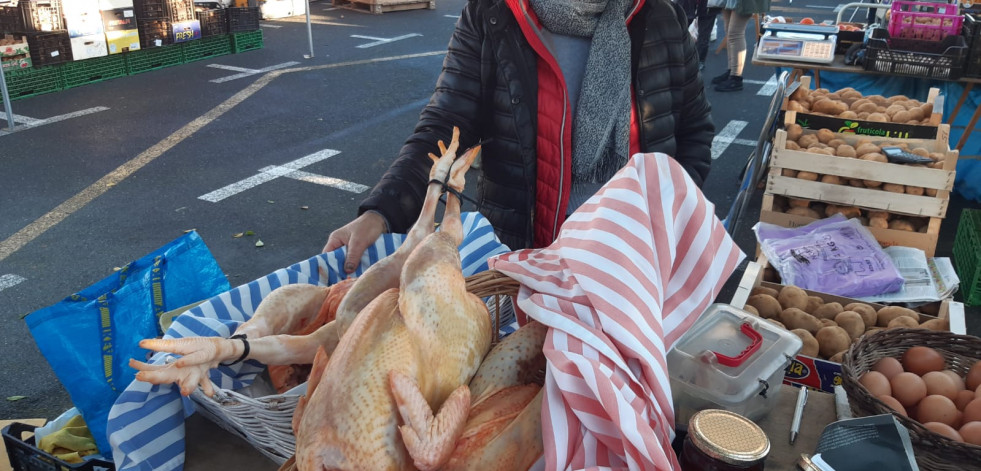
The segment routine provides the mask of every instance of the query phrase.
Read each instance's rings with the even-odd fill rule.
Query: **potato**
[[[835,156],[834,149],[827,147],[822,144],[821,147],[813,147],[806,150],[809,152],[826,155]]]
[[[854,111],[850,110],[846,110],[838,115],[839,118],[844,119],[848,119],[853,120],[858,118],[858,114]]]
[[[790,207],[805,207],[805,208],[810,206],[810,201],[808,200],[792,198],[788,198],[788,202]]]
[[[949,322],[945,319],[941,319],[931,319],[924,322],[920,324],[920,328],[936,331],[949,331]]]
[[[786,330],[786,325],[785,327],[782,323],[775,319],[766,319],[766,321],[771,323],[781,328]]]
[[[845,140],[836,137],[836,138],[831,139],[829,142],[825,143],[831,148],[837,149],[839,146],[848,144]]]
[[[822,219],[821,215],[816,211],[810,208],[800,207],[793,207],[784,212],[787,214],[806,217],[814,219]]]
[[[742,309],[747,312],[758,317],[760,317],[760,315],[756,308],[752,306],[747,304]]]
[[[921,147],[917,147],[910,150],[910,153],[924,157],[928,157],[929,158],[931,154],[929,150],[925,148]]]
[[[848,351],[847,349],[833,355],[828,358],[828,361],[838,363],[842,363],[844,359],[844,357],[847,353]]]
[[[886,108],[885,113],[890,119],[898,112],[905,112],[906,108],[900,105],[896,104],[892,104]]]
[[[822,327],[835,326],[837,326],[837,324],[834,320],[830,319],[819,319],[819,321],[822,325]]]
[[[786,149],[789,150],[800,150],[800,146],[794,141],[788,139],[786,142]]]
[[[872,153],[860,154],[859,159],[884,163],[888,163],[887,157],[880,153],[874,152]]]
[[[796,286],[790,285],[786,285],[780,289],[777,298],[778,301],[782,307],[782,309],[795,308],[803,310],[807,307],[808,301],[808,294],[802,289]]]
[[[883,112],[876,112],[874,113],[870,113],[866,120],[874,122],[889,122],[890,120],[888,115]]]
[[[755,286],[751,291],[750,295],[762,294],[766,294],[776,298],[779,292],[779,291],[773,288],[762,286]]]
[[[819,353],[819,343],[811,333],[804,329],[793,329],[790,331],[802,340],[803,346],[799,353],[801,355],[812,357],[816,357]]]
[[[925,188],[921,187],[913,186],[907,186],[909,185],[905,186],[905,193],[908,194],[912,195],[923,196],[925,192]]]
[[[888,183],[884,183],[881,187],[883,190],[896,193],[905,193],[906,188],[903,184]]]
[[[835,316],[834,320],[837,325],[846,331],[851,339],[854,340],[860,337],[865,331],[865,325],[861,315],[853,311],[842,311]]]
[[[805,108],[801,105],[801,103],[795,100],[789,100],[787,104],[787,111],[806,112]]]
[[[837,302],[832,302],[824,304],[814,312],[812,314],[816,317],[820,319],[835,319],[836,316],[844,310],[842,305]]]
[[[925,115],[923,109],[919,107],[908,108],[907,112],[910,116],[909,121],[920,121],[924,119]]]
[[[778,318],[783,308],[782,307],[775,297],[765,294],[757,294],[749,297],[747,300],[746,304],[755,308],[761,317],[768,318]]]
[[[798,172],[795,170],[787,168],[783,168],[785,169],[781,169],[781,175],[785,177],[794,178],[796,177]]]
[[[828,209],[825,214],[829,217],[839,213],[850,219],[853,218],[861,217],[862,213],[860,208],[856,207],[851,207],[833,206],[829,205]]]
[[[858,106],[857,108],[853,106],[852,111],[854,111],[860,115],[863,113],[874,113],[878,110],[878,106],[870,101],[866,101]]]
[[[808,148],[815,144],[820,142],[817,136],[813,134],[805,134],[800,136],[797,140],[798,145],[802,148]]]
[[[890,217],[890,213],[886,211],[869,211],[868,214],[869,218],[882,218],[888,220]]]
[[[863,180],[853,179],[849,179],[848,182],[849,185],[854,187],[865,188],[865,184],[864,184]]]
[[[920,323],[916,320],[905,316],[899,316],[890,321],[887,326],[887,329],[900,328],[918,328]]]
[[[792,94],[789,99],[800,101],[809,101],[811,92],[809,88],[802,87],[798,87]]]
[[[858,120],[866,120],[870,113],[868,112],[859,112],[858,115]]]
[[[803,171],[799,171],[796,176],[796,178],[812,181],[818,181],[819,175],[815,173],[811,172]]]
[[[834,327],[830,326],[821,328],[816,334],[815,337],[819,344],[819,354],[827,358],[837,353],[848,349],[851,344],[851,339],[848,333],[841,327]]]
[[[856,148],[855,148],[857,156],[861,156],[866,154],[875,153],[880,153],[881,149],[878,145],[868,142],[862,142],[858,143]]]
[[[891,117],[892,122],[897,123],[909,123],[913,119],[910,112],[905,110],[901,110],[894,113]]]
[[[823,183],[838,185],[841,185],[845,184],[839,176],[833,175],[823,175],[820,180]]]
[[[812,333],[817,333],[823,326],[818,319],[798,308],[789,308],[782,310],[778,319],[791,330],[799,328],[806,330]]]
[[[868,227],[872,227],[882,229],[887,229],[889,224],[887,219],[883,218],[869,218]]]
[[[846,87],[846,88],[838,91],[839,95],[843,98],[847,98],[862,99],[863,95],[859,91],[849,88],[851,87]]]
[[[844,306],[844,311],[852,311],[858,313],[861,317],[865,325],[865,329],[867,329],[875,326],[877,322],[877,312],[871,305],[856,302]]]
[[[926,103],[922,105],[921,104],[920,109],[924,114],[923,120],[926,120],[932,117],[933,111],[934,106],[933,103]]]
[[[840,157],[857,158],[857,153],[856,149],[852,146],[847,144],[843,144],[836,147],[835,154]]]
[[[817,131],[816,136],[817,134],[818,140],[822,143],[827,144],[836,137],[834,132],[826,128],[822,128]]]
[[[880,327],[888,327],[890,322],[896,318],[902,316],[909,317],[918,323],[919,317],[915,311],[901,306],[886,306],[878,310],[877,315],[876,325]]]
[[[888,223],[888,229],[907,231],[912,232],[916,232],[915,228],[909,220],[903,219],[894,219]]]
[[[823,299],[817,296],[808,296],[808,301],[807,305],[803,310],[808,313],[813,315],[815,310],[822,306],[824,303]]]
[[[803,133],[803,129],[798,123],[793,123],[788,125],[786,130],[787,136],[788,141],[798,141]]]
[[[848,105],[841,101],[829,98],[822,98],[812,103],[811,110],[812,112],[817,113],[827,114],[832,116],[836,116],[843,112],[848,110]]]

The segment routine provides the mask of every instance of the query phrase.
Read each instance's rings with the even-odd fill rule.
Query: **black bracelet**
[[[220,366],[232,366],[245,360],[250,352],[250,345],[245,334],[232,335],[229,339],[238,339],[242,340],[244,347],[243,352],[240,357],[233,361],[229,363],[221,363]]]

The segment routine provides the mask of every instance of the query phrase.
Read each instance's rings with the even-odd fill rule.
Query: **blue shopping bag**
[[[69,394],[76,408],[80,411],[103,454],[109,457],[111,450],[106,434],[106,425],[109,411],[118,395],[133,381],[136,372],[127,365],[130,358],[144,359],[149,352],[138,347],[139,340],[160,336],[158,317],[163,313],[228,291],[231,285],[197,232],[191,231],[149,254],[128,264],[108,277],[52,305],[29,314],[25,319],[38,347]]]

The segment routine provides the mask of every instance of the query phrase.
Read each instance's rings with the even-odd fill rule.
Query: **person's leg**
[[[696,47],[700,62],[704,64],[707,58],[709,44],[712,31],[714,28],[718,9],[710,9],[706,8],[703,13],[699,13],[698,20],[698,37]]]
[[[722,11],[723,22],[727,38],[730,32],[731,28],[730,21],[730,17],[734,16],[731,10],[726,9]],[[712,84],[717,85],[727,81],[729,78],[731,72],[732,64],[731,59],[729,62],[729,69],[724,73],[720,75],[713,78],[711,82]],[[727,44],[730,44],[727,39]]]
[[[728,37],[727,48],[730,70],[730,78],[716,86],[716,91],[735,91],[742,90],[742,76],[746,53],[746,43],[745,32],[747,24],[752,15],[741,15],[731,11],[726,11],[729,15],[729,19],[727,27],[727,35]]]

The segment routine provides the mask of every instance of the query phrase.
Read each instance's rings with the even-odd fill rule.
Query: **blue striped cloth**
[[[161,471],[182,470],[184,461],[184,419],[194,412],[193,401],[181,396],[176,385],[154,385],[134,380],[118,398],[110,411],[107,430],[117,471],[150,470]],[[331,285],[344,278],[345,247],[331,253],[318,255],[216,296],[178,316],[163,338],[180,338],[194,336],[214,336],[229,337],[239,325],[250,318],[263,298],[281,285],[296,283]],[[478,213],[463,213],[465,239],[460,247],[463,273],[467,276],[486,270],[488,257],[510,251],[496,237],[489,222]],[[212,371],[210,378],[221,389],[235,390],[249,385],[265,366],[254,361],[248,361],[232,366],[222,366]],[[403,234],[385,234],[364,253],[356,275],[360,275],[365,268],[394,252],[404,239]],[[506,335],[516,330],[517,325],[512,319],[502,323],[501,335]],[[149,362],[159,364],[165,362],[170,355],[166,353],[156,353]]]

